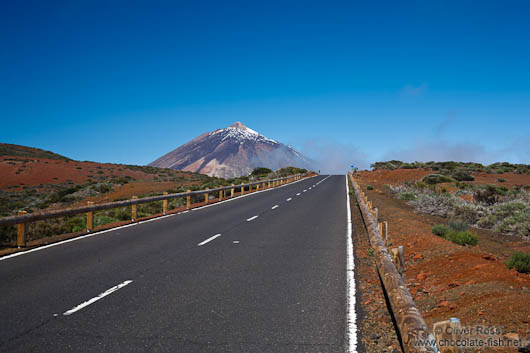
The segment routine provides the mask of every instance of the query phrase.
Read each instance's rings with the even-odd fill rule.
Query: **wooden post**
[[[388,222],[386,221],[383,222],[384,226],[384,239],[386,245],[388,242]]]
[[[232,188],[231,189],[231,195],[232,199],[234,196],[235,190],[233,186],[235,185],[233,184],[231,184]]]
[[[403,246],[400,246],[396,248],[391,248],[390,251],[392,258],[392,260],[397,270],[403,279],[404,269],[404,250]]]
[[[186,195],[186,209],[190,209],[191,197],[189,194],[187,197]],[[188,189],[187,191],[188,193],[192,191]]]
[[[271,183],[269,180],[268,184],[268,188],[271,188]]]
[[[209,200],[209,195],[207,192],[205,195],[205,204],[208,204]],[[209,188],[206,188],[206,190],[209,190]]]
[[[162,201],[163,211],[163,215],[166,215],[167,213],[168,204],[168,200],[166,199]],[[163,195],[168,195],[168,192],[163,192]]]
[[[259,191],[260,184],[256,184],[256,191]]]
[[[382,223],[378,223],[378,231],[380,236],[383,237],[383,225]]]
[[[245,194],[244,193],[244,186],[241,186],[241,195]]]
[[[86,213],[86,230],[87,232],[91,232],[93,230],[94,220],[93,213],[94,212],[90,211]],[[94,205],[94,202],[88,200],[87,205],[90,206]]]
[[[22,223],[17,225],[17,246],[18,248],[27,246],[26,245],[25,230],[25,223]],[[21,216],[27,214],[27,212],[25,211],[18,211],[18,216]]]
[[[131,208],[132,221],[135,221],[137,217],[137,205],[135,204],[133,204]],[[133,201],[134,200],[137,199],[137,196],[132,196]]]
[[[222,201],[223,197],[223,190],[220,190],[219,193],[219,201]]]

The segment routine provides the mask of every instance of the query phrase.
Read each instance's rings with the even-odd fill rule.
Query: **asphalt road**
[[[347,224],[345,176],[317,176],[281,187],[192,211],[126,227],[14,257],[0,260],[0,352],[345,352],[350,350],[348,336]]]

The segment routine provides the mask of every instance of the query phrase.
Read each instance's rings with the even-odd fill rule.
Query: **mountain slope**
[[[161,157],[148,165],[151,166],[197,172],[211,176],[229,178],[247,175],[256,167],[266,167],[274,170],[288,166],[311,168],[311,161],[290,147],[268,138],[238,122],[236,122],[227,128],[205,133]]]

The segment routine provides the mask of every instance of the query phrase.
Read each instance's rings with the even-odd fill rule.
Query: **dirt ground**
[[[153,180],[158,175],[146,173],[140,170],[132,170],[123,165],[116,164],[89,162],[69,161],[53,159],[6,156],[0,156],[0,189],[20,189],[24,186],[38,186],[42,184],[58,184],[71,181],[77,184],[84,184],[90,180],[96,180],[114,176],[119,177],[128,177],[139,180]],[[191,174],[183,172],[178,175],[186,178],[191,178]],[[170,173],[176,173],[174,170]]]
[[[530,275],[507,269],[504,262],[515,250],[530,251],[530,243],[517,237],[506,236],[486,230],[472,229],[479,236],[479,244],[475,247],[459,246],[432,234],[431,227],[436,224],[447,223],[447,219],[413,212],[413,208],[404,201],[396,200],[385,185],[398,185],[410,180],[415,181],[432,172],[420,170],[380,170],[372,172],[357,172],[358,181],[368,197],[379,210],[380,221],[388,221],[390,240],[393,246],[403,245],[405,252],[405,282],[430,328],[434,323],[454,317],[459,318],[463,326],[474,325],[488,325],[502,328],[506,332],[523,339],[530,335]],[[476,176],[477,183],[494,183],[501,177],[507,180],[503,185],[523,185],[530,184],[530,176],[505,173],[501,175],[489,174]],[[369,280],[361,281],[361,287],[380,280],[373,273]],[[364,255],[361,247],[357,251],[361,260]],[[510,352],[517,350],[504,349],[495,351]],[[373,186],[375,190],[367,190],[368,183]],[[369,303],[365,310],[372,310]]]

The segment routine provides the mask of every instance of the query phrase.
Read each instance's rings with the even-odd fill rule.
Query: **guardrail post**
[[[93,230],[94,220],[93,213],[94,212],[90,211],[86,213],[86,228],[87,232],[91,232]],[[88,200],[87,205],[90,206],[94,205],[94,202]]]
[[[403,279],[404,269],[404,250],[403,246],[400,246],[396,248],[391,248],[390,251],[392,259],[397,270]]]
[[[234,186],[234,184],[231,184],[232,188],[231,189],[231,196],[233,199],[235,191]]]
[[[456,342],[460,340],[462,331],[460,320],[457,318],[450,318],[449,320],[441,321],[433,324],[433,329],[436,343],[441,342],[455,342],[454,345],[444,345],[443,348],[441,346],[441,352],[446,353],[458,353],[463,352],[463,347],[456,345]]]
[[[187,196],[186,197],[186,209],[190,209],[191,200],[191,196],[189,195]],[[189,193],[192,191],[188,189],[187,192],[188,193]]]
[[[17,246],[18,248],[27,246],[26,245],[25,230],[25,223],[19,223],[21,224],[17,224]],[[27,212],[25,211],[18,211],[18,215],[21,216],[27,214]]]
[[[245,194],[244,193],[244,187],[242,184],[241,189],[241,195]]]
[[[131,208],[132,221],[135,221],[137,217],[137,205],[135,204],[133,204]],[[133,201],[134,200],[137,199],[137,196],[132,196]]]
[[[378,223],[378,217],[379,213],[378,212],[378,208],[375,208],[374,211],[374,216],[375,220],[374,218],[375,223]],[[381,234],[382,236],[382,233]]]
[[[259,191],[259,188],[260,184],[256,184],[256,191]]]
[[[386,221],[383,222],[384,226],[384,236],[385,246],[388,242],[388,222]]]
[[[222,201],[223,197],[223,190],[220,190],[219,193],[219,201]]]
[[[271,188],[271,181],[268,181],[268,188]]]
[[[163,209],[163,215],[166,215],[167,214],[168,202],[166,198],[165,201],[164,199],[162,203]],[[168,195],[168,192],[163,192],[163,195]]]
[[[207,192],[205,195],[205,204],[208,204],[209,200],[209,195]],[[209,190],[209,188],[206,188],[206,190]]]

